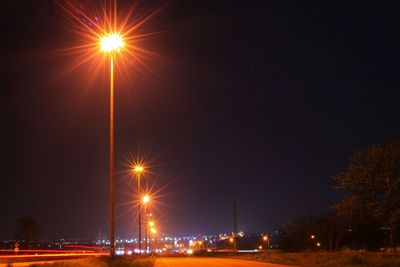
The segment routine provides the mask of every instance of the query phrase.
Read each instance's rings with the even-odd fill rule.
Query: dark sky
[[[165,234],[215,233],[232,231],[232,204],[237,199],[239,228],[249,231],[272,230],[299,215],[325,212],[340,196],[329,188],[333,184],[329,177],[343,170],[354,151],[374,143],[385,143],[400,136],[399,73],[398,7],[381,1],[357,3],[288,1],[218,1],[194,0],[173,2],[145,26],[145,30],[163,32],[144,42],[146,47],[164,56],[162,60],[148,59],[153,73],[148,72],[142,75],[132,68],[124,75],[132,80],[116,78],[116,146],[118,207],[117,212],[117,232],[119,236],[136,236],[133,211],[126,203],[133,199],[133,190],[124,174],[126,159],[138,153],[145,153],[152,162],[152,176],[147,179],[156,189],[163,188],[155,210]],[[43,237],[95,237],[99,229],[105,233],[108,228],[108,100],[107,65],[101,72],[96,82],[87,83],[91,62],[65,75],[59,76],[74,60],[73,56],[59,56],[55,51],[79,40],[70,27],[73,22],[51,1],[3,1],[1,5],[2,33],[1,85],[2,103],[1,151],[3,156],[0,192],[0,239],[12,238],[18,218],[31,214],[41,222]],[[138,4],[138,15],[157,6],[157,2],[143,1]]]

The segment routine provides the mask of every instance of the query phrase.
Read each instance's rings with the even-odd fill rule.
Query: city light
[[[156,229],[152,227],[150,230],[152,234],[156,234],[157,232],[157,230]]]
[[[154,227],[154,225],[155,225],[153,221],[150,221],[149,224],[149,226]]]
[[[268,241],[268,236],[263,236],[263,240],[266,241]]]

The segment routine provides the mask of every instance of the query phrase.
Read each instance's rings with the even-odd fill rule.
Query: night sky
[[[155,190],[161,189],[155,210],[165,235],[232,232],[232,205],[237,200],[239,229],[247,231],[273,230],[297,216],[326,212],[329,206],[341,197],[329,188],[333,183],[329,177],[343,170],[355,150],[398,138],[400,133],[399,78],[400,68],[398,7],[379,1],[365,1],[358,3],[287,1],[220,1],[192,0],[170,2],[158,16],[146,24],[145,30],[162,32],[144,43],[148,49],[162,55],[161,59],[148,59],[151,70],[142,74],[133,68],[116,78],[116,108],[117,236],[126,237],[136,236],[135,212],[129,202],[134,196],[124,164],[134,155],[143,154],[152,161],[152,174],[147,181]],[[80,40],[70,29],[72,22],[53,1],[1,1],[2,41],[1,78],[2,118],[1,137],[2,165],[0,193],[0,239],[13,238],[18,218],[29,215],[40,221],[44,238],[96,237],[99,230],[108,233],[108,80],[106,64],[94,82],[88,83],[92,61],[62,75],[74,60],[73,56],[58,55],[56,51]],[[138,17],[160,4],[154,1],[143,1],[138,3]]]

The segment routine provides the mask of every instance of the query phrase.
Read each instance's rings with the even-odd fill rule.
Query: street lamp
[[[115,187],[114,164],[114,59],[115,53],[120,52],[120,49],[125,45],[121,36],[115,33],[111,33],[101,37],[99,41],[100,41],[100,49],[101,51],[109,54],[110,58],[110,109],[109,142],[110,149],[109,152],[109,202],[110,232],[110,255],[113,257],[115,254]]]
[[[269,235],[264,235],[262,238],[264,242],[267,242],[267,248],[270,248],[270,240],[268,236]]]
[[[142,202],[145,203],[149,201],[151,199],[147,196],[146,200],[148,200],[146,202],[144,201],[146,196],[143,197],[143,199],[140,199],[141,189],[140,190],[140,185],[141,175],[145,170],[144,166],[140,164],[137,164],[132,167],[132,170],[135,175],[136,175],[137,179],[137,187],[139,199],[138,208],[138,227],[139,253],[140,254],[142,253],[142,249],[141,230],[141,204]]]
[[[150,220],[148,223],[148,227],[150,227],[150,230],[148,234],[148,239],[149,241],[148,246],[150,253],[151,251],[151,234],[155,235],[157,232],[156,228],[155,230],[155,225],[154,221]],[[149,214],[149,219],[151,216],[151,214]]]
[[[145,226],[145,230],[144,228],[145,234],[145,250],[147,254],[148,246],[148,232],[147,223],[149,215],[147,211],[147,205],[146,205],[150,200],[150,196],[148,195],[144,195],[141,200],[141,201],[144,205],[145,209],[144,210],[146,216],[145,221],[146,221]]]

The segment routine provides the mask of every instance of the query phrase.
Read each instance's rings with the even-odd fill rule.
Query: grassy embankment
[[[76,260],[72,260],[62,261],[54,263],[38,264],[33,264],[29,267],[149,267],[153,266],[154,262],[154,258],[141,258],[130,256],[132,257],[126,257],[117,257],[112,261],[107,257],[92,258],[88,258]]]
[[[361,253],[356,252],[314,253],[292,253],[270,252],[265,252],[257,254],[233,255],[228,257],[232,258],[243,259],[282,264],[310,267],[364,267],[400,267],[400,254],[378,253],[369,252]]]

